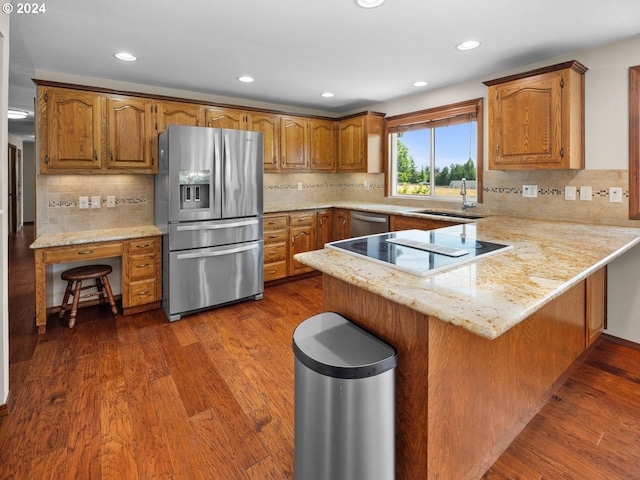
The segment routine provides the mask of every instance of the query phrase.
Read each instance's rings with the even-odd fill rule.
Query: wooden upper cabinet
[[[361,172],[378,173],[382,171],[382,145],[383,115],[370,112],[340,120],[338,124],[338,172]]]
[[[205,115],[206,127],[223,128],[241,130],[247,129],[246,128],[248,120],[246,111],[241,110],[213,107],[206,108]]]
[[[40,157],[40,173],[47,173],[63,173],[67,171],[94,171],[101,169],[104,146],[103,142],[105,126],[103,121],[104,99],[97,93],[57,88],[38,88],[38,134]]]
[[[247,129],[251,131],[255,131],[263,133],[263,154],[264,172],[279,171],[280,143],[280,117],[274,114],[253,112],[248,115],[248,122]]]
[[[157,110],[157,132],[160,133],[164,131],[167,126],[171,124],[189,126],[203,126],[204,122],[204,107],[198,104],[164,101],[159,103]]]
[[[303,170],[309,168],[309,121],[307,118],[288,116],[282,116],[280,129],[281,137],[281,162],[280,166],[281,170]]]
[[[310,122],[310,170],[317,171],[333,172],[336,170],[337,148],[336,122],[331,120],[312,119]]]
[[[135,170],[147,173],[157,173],[157,166],[155,151],[155,145],[157,141],[155,124],[152,120],[152,109],[156,106],[151,101],[143,98],[125,97],[107,97],[108,138],[108,156],[106,164],[106,169],[115,169],[121,171]]]
[[[486,82],[489,89],[489,169],[501,170],[558,169],[584,169],[584,73],[588,69],[576,61],[572,61]]]

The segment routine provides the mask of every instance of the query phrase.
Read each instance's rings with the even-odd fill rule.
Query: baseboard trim
[[[602,339],[610,342],[616,344],[635,350],[640,351],[640,344],[636,343],[632,341],[617,337],[604,333],[603,332],[600,336]]]

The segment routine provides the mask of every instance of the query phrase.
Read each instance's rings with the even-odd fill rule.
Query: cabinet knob
[[[115,161],[114,160],[113,150],[112,152],[111,150],[110,154],[111,162]]]

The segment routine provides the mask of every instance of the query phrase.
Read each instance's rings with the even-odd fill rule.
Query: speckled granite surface
[[[121,240],[154,236],[158,236],[162,234],[160,230],[153,225],[143,226],[117,228],[97,230],[91,230],[80,232],[45,234],[38,236],[30,246],[33,249],[82,244],[95,242]]]
[[[419,277],[349,255],[327,249],[298,254],[295,259],[320,271],[425,314],[433,316],[489,339],[496,338],[614,258],[640,242],[640,229],[558,222],[546,222],[497,216],[484,218],[473,224],[459,225],[441,230],[449,234],[470,233],[473,228],[478,239],[513,245],[515,249],[427,277]]]

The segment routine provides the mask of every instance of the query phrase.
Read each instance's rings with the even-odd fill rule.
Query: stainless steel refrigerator
[[[263,133],[235,130],[170,125],[158,138],[159,171],[155,179],[155,225],[163,231],[163,308],[170,321],[178,320],[185,314],[244,299],[261,299],[264,287],[263,276]]]

